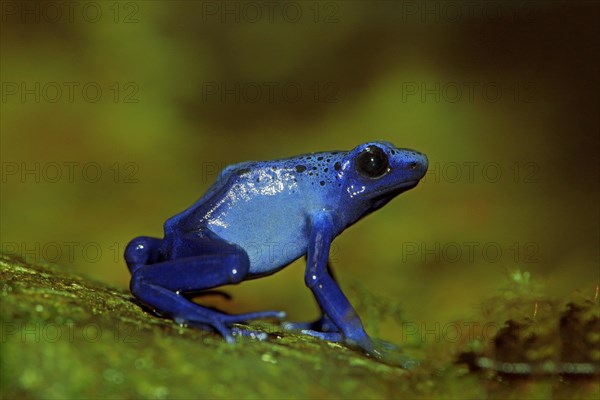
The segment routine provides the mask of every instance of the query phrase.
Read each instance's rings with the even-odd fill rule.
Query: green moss
[[[493,378],[469,373],[466,367],[454,364],[451,356],[432,353],[422,366],[410,371],[372,359],[341,345],[281,331],[277,325],[262,321],[251,327],[269,333],[269,339],[263,342],[244,338],[234,345],[228,345],[215,333],[180,327],[170,320],[154,317],[139,307],[130,294],[71,274],[56,266],[30,264],[14,257],[0,256],[1,340],[1,398],[80,398],[84,397],[133,398],[397,398],[409,397],[481,398],[497,392],[508,396],[508,389]],[[546,397],[552,390],[552,380],[536,380],[535,385],[526,387],[537,397]],[[597,384],[580,393],[583,398],[597,388]],[[516,383],[512,396],[524,388]]]

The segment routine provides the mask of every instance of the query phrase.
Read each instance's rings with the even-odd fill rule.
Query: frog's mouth
[[[397,187],[393,189],[382,189],[381,194],[375,195],[372,199],[372,206],[373,210],[377,210],[386,204],[391,200],[400,194],[415,187],[419,182],[419,180],[404,182]]]

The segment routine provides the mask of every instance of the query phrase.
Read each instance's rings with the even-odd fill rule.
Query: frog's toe
[[[260,312],[246,313],[242,314],[232,315],[227,315],[223,316],[223,321],[228,324],[235,323],[241,323],[257,319],[263,319],[274,318],[280,320],[286,318],[286,313],[282,311],[262,311]]]
[[[294,331],[309,330],[314,329],[313,325],[315,325],[311,322],[295,322],[285,321],[281,323],[281,326],[284,330],[289,331]]]
[[[179,318],[174,321],[182,326],[191,326],[198,329],[207,330],[211,329],[215,331],[223,337],[227,343],[235,343],[235,339],[230,328],[222,321],[217,320],[205,321],[184,320]]]
[[[236,327],[232,327],[231,331],[234,336],[238,336],[249,337],[256,340],[263,341],[267,339],[268,338],[268,334],[264,332],[262,332],[246,329]]]
[[[322,332],[314,330],[306,329],[299,331],[303,334],[318,338],[322,340],[330,341],[335,342],[340,342],[343,340],[343,336],[341,333],[337,332]]]

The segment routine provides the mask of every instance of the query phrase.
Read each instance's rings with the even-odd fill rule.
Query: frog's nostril
[[[408,164],[408,168],[411,170],[413,170],[417,168],[418,164],[416,161],[413,161]]]

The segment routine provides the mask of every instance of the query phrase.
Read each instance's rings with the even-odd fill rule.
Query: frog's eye
[[[363,150],[360,154],[358,154],[355,160],[356,170],[362,175],[369,178],[378,178],[386,174],[389,169],[389,163],[388,158],[384,151],[376,146],[369,146]]]

